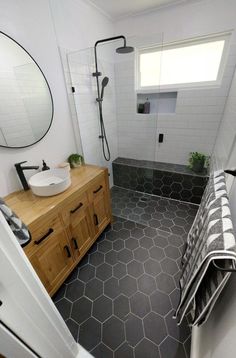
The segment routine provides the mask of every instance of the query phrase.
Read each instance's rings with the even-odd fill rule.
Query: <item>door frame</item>
[[[30,263],[2,214],[0,212],[0,236],[1,240],[0,251],[0,299],[3,303],[0,307],[0,320],[34,351],[41,357],[60,358],[71,358],[80,357],[79,352],[80,347],[72,336],[64,321]],[[81,346],[81,352],[83,351]]]

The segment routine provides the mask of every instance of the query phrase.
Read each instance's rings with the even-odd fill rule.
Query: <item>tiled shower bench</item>
[[[113,161],[113,169],[114,185],[124,188],[146,193],[198,204],[199,204],[208,179],[207,173],[197,174],[191,171],[187,166],[175,164],[165,163],[124,158],[119,157]]]

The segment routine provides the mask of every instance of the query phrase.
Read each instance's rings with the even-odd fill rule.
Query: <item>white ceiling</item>
[[[194,0],[87,0],[91,3],[113,18],[118,19],[123,17],[135,15],[140,13],[147,12],[168,6],[183,3],[191,2]]]

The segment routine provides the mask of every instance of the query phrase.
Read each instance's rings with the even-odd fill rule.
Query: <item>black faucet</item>
[[[26,161],[22,161],[24,162],[16,163],[15,166],[18,176],[25,191],[30,189],[24,174],[24,170],[35,170],[39,169],[39,166],[21,166],[21,164],[26,163],[28,162]]]

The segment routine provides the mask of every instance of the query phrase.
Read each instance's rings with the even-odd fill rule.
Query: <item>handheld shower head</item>
[[[104,95],[104,89],[107,85],[109,81],[109,78],[108,77],[104,77],[102,81],[102,86],[101,95],[101,99],[103,99]]]

